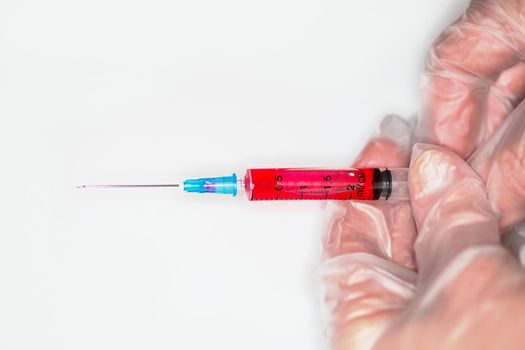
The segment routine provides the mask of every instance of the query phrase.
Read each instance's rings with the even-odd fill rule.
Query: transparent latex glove
[[[413,246],[416,235],[416,229],[409,201],[383,201],[371,202],[348,201],[344,202],[330,202],[332,221],[326,235],[323,239],[323,263],[317,273],[322,290],[321,297],[328,338],[333,349],[364,349],[373,342],[390,320],[393,313],[405,306],[412,296],[416,277]],[[411,125],[399,117],[387,116],[381,124],[381,135],[368,143],[354,163],[354,167],[407,167],[409,164]]]
[[[317,274],[322,281],[331,349],[521,349],[525,343],[525,273],[514,258],[499,243],[499,229],[482,181],[471,167],[454,153],[438,146],[417,145],[412,156],[409,181],[414,218],[419,232],[414,247],[418,273],[400,264],[391,257],[378,257],[374,251],[368,252],[364,249],[327,259]]]
[[[417,130],[417,139],[448,146],[465,158],[482,145],[470,159],[472,165],[487,185],[491,206],[499,216],[500,229],[504,230],[521,220],[525,212],[523,184],[525,173],[523,162],[525,118],[522,105],[505,121],[507,115],[525,95],[525,68],[523,62],[523,4],[519,1],[473,1],[465,16],[444,32],[435,44],[427,64],[422,92],[421,118]],[[324,263],[319,272],[324,288],[323,300],[329,338],[333,349],[366,349],[382,339],[400,312],[406,313],[414,301],[415,282],[417,277],[412,244],[417,234],[410,206],[405,203],[346,203],[334,205],[336,213],[323,243]],[[384,135],[369,142],[354,165],[359,166],[406,166],[408,159],[407,142],[400,142],[399,133]],[[403,130],[402,121],[391,117],[382,130]],[[419,218],[424,207],[414,206],[415,219]],[[491,308],[490,299],[485,306],[480,298],[479,309]],[[435,345],[425,344],[430,348],[447,348],[436,341]],[[461,329],[451,329],[458,338],[462,336]],[[422,272],[422,261],[418,256],[417,265]],[[379,342],[378,348],[392,348]],[[481,276],[472,275],[473,280]]]
[[[416,138],[423,142],[442,145],[453,150],[464,158],[471,156],[470,162],[483,179],[489,190],[489,197],[499,218],[500,225],[503,233],[524,218],[525,206],[523,202],[525,185],[523,160],[524,144],[523,135],[524,127],[519,120],[504,122],[508,115],[525,97],[525,0],[473,0],[463,17],[444,31],[436,41],[427,59],[421,92],[421,105],[419,124],[416,130]],[[512,113],[515,119],[525,118],[525,106]],[[497,130],[498,136],[492,137]]]
[[[370,253],[382,258],[391,259],[398,264],[414,270],[415,266],[412,251],[412,247],[416,234],[409,203],[405,201],[380,201],[374,202],[350,201],[338,202],[329,202],[330,215],[332,219],[327,235],[323,239],[323,258],[328,259],[349,253],[364,252]],[[397,116],[391,115],[384,118],[381,124],[381,134],[369,142],[359,155],[353,165],[355,167],[380,167],[397,168],[408,167],[410,156],[410,138],[413,127],[408,122]]]
[[[464,16],[444,31],[434,44],[427,59],[421,93],[420,119],[417,131],[417,137],[419,141],[447,146],[465,159],[481,144],[491,136],[507,116],[525,97],[525,0],[473,0]]]
[[[525,215],[525,102],[524,100],[506,119],[493,136],[477,149],[468,161],[484,181],[488,190],[488,195],[494,211],[498,215],[500,230],[504,232],[523,220]]]
[[[423,260],[418,258],[416,264],[413,247],[417,233],[414,217],[418,224],[429,204],[420,206],[425,200],[412,201],[412,208],[409,202],[342,202],[330,203],[335,212],[328,231],[323,240],[323,264],[320,269],[321,284],[324,288],[322,298],[328,336],[333,348],[339,349],[364,348],[370,347],[391,323],[391,319],[412,300],[417,276],[416,265],[420,271]],[[525,195],[522,184],[525,177],[525,168],[519,166],[525,147],[525,101],[505,121],[496,134],[472,156],[471,161],[480,174],[487,173],[490,204],[492,209],[497,208],[501,218],[509,218],[506,222],[513,223],[522,219],[525,211],[519,209],[525,207]],[[399,117],[389,116],[381,124],[381,136],[372,140],[361,153],[354,165],[363,167],[374,166],[402,167],[408,165],[410,125]],[[453,177],[453,166],[436,165],[436,174],[432,174],[434,186],[443,189],[443,196],[448,195],[445,191],[450,181],[456,181],[460,177]],[[512,174],[501,173],[500,169],[512,170]],[[448,222],[448,217],[440,216],[443,223]],[[514,206],[503,204],[512,202]],[[502,231],[500,226],[495,232]],[[472,196],[471,201],[477,200]]]

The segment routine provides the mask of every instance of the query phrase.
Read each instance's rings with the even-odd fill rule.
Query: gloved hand
[[[524,6],[518,1],[474,1],[466,15],[439,38],[431,52],[425,75],[427,79],[422,91],[421,119],[417,131],[418,139],[444,145],[466,157],[479,148],[469,161],[487,185],[489,201],[484,194],[484,188],[474,172],[454,154],[443,149],[417,150],[410,175],[412,207],[407,203],[347,203],[338,205],[328,233],[323,241],[324,264],[318,272],[324,287],[323,298],[331,347],[336,349],[397,348],[450,348],[515,346],[514,340],[523,342],[513,325],[522,325],[519,295],[523,290],[523,277],[517,264],[499,244],[498,232],[520,221],[525,213],[525,170],[523,166],[525,105],[520,106],[507,121],[504,116],[523,98],[525,87],[525,67],[522,61],[524,50],[523,22],[518,14]],[[391,116],[382,125],[383,135],[369,143],[354,165],[400,167],[408,165],[408,124]],[[514,308],[513,322],[506,322],[509,308]],[[420,232],[413,252],[417,232],[415,222]]]
[[[381,258],[366,249],[333,257],[322,265],[320,276],[324,289],[323,297],[326,304],[332,349],[521,349],[525,341],[525,272],[507,250],[499,244],[499,229],[482,181],[471,167],[454,153],[438,146],[419,144],[415,148],[412,158],[409,183],[414,216],[417,226],[418,236],[414,246],[418,273],[399,264],[392,258]],[[369,217],[382,217],[373,212],[374,208],[368,208]],[[397,227],[393,220],[393,232],[402,233],[401,226]],[[345,234],[340,228],[333,228],[332,233]],[[365,211],[358,207],[362,215]]]
[[[523,124],[518,121],[506,121],[510,124],[500,129],[497,136],[492,137],[510,113],[525,97],[525,0],[473,0],[465,15],[457,22],[444,31],[431,49],[424,74],[421,96],[421,108],[417,136],[420,141],[446,146],[465,158],[471,156],[469,161],[487,184],[490,199],[499,218],[503,231],[508,229],[523,219],[525,186],[523,158],[524,147]],[[514,114],[514,118],[522,118],[525,113],[524,106],[521,111]]]
[[[491,136],[507,116],[525,98],[525,0],[473,0],[464,16],[444,31],[434,44],[429,54],[424,72],[421,96],[421,110],[418,130],[421,141],[445,146],[466,159],[474,150]]]

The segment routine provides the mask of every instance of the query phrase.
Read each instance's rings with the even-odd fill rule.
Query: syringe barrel
[[[248,169],[244,178],[244,189],[249,200],[255,201],[260,200],[408,200],[408,169],[404,168],[391,169],[383,168],[318,169],[312,168],[269,168],[267,169]]]

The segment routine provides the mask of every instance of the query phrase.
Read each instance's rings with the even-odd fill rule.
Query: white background
[[[311,275],[317,263],[324,218],[322,204],[311,202],[251,203],[239,198],[191,195],[172,190],[78,190],[74,186],[86,183],[125,183],[172,182],[188,177],[224,175],[250,167],[347,166],[368,138],[373,135],[382,116],[393,112],[409,118],[417,114],[418,82],[426,51],[439,32],[463,11],[467,1],[439,0],[324,1],[320,0],[132,1],[105,0],[81,1],[0,1],[0,349],[323,349],[324,338]]]

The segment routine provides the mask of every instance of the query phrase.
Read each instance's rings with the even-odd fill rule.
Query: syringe
[[[227,194],[235,196],[240,192],[244,192],[250,201],[265,200],[391,200],[408,200],[408,169],[404,168],[393,169],[383,168],[358,168],[336,169],[308,168],[266,168],[264,169],[248,169],[243,178],[238,178],[236,174],[229,176],[192,179],[185,180],[182,186],[185,192]],[[121,188],[168,187],[180,187],[180,184],[154,184],[150,185],[90,185],[78,186],[84,188],[108,188],[117,187]]]

